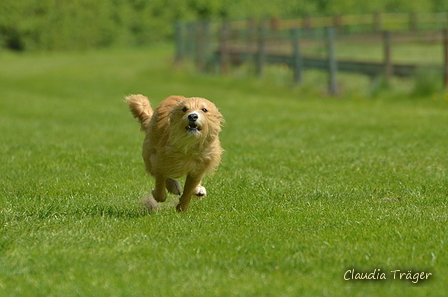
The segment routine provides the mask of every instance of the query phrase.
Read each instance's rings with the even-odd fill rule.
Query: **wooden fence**
[[[312,31],[319,28],[332,27],[349,31],[355,32],[359,30],[363,32],[370,31],[374,31],[378,32],[387,30],[391,30],[395,31],[400,30],[433,30],[448,25],[448,12],[430,13],[418,13],[414,12],[408,13],[383,13],[377,12],[372,14],[348,15],[340,15],[321,17],[315,17],[307,16],[302,18],[292,19],[280,19],[273,16],[269,21],[269,26],[271,30],[278,31],[300,28]],[[229,22],[230,26],[237,30],[249,30],[257,25],[253,19],[237,21]],[[215,26],[219,27],[219,23],[215,23]]]
[[[329,71],[329,90],[332,95],[339,92],[336,80],[338,71],[359,73],[373,77],[384,75],[387,81],[393,76],[413,76],[419,68],[431,68],[444,73],[444,83],[448,88],[448,31],[442,28],[448,27],[448,13],[430,14],[376,14],[371,15],[355,16],[339,16],[323,18],[306,18],[291,20],[274,19],[256,22],[252,20],[216,23],[205,22],[176,25],[176,61],[186,58],[193,58],[199,72],[217,68],[224,73],[228,72],[231,65],[238,65],[242,63],[254,63],[258,76],[262,76],[265,64],[283,64],[293,69],[295,82],[300,83],[303,77],[303,69],[312,68]],[[417,38],[421,41],[443,44],[443,62],[436,65],[424,65],[412,63],[399,64],[392,61],[392,43],[405,42]],[[363,41],[382,44],[382,59],[378,61],[364,61],[337,58],[335,40],[362,40]],[[313,42],[322,42],[326,54],[319,57],[314,53],[303,54],[306,45]],[[362,31],[360,26],[365,26]]]

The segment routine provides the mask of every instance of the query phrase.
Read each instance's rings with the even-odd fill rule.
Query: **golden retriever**
[[[147,172],[155,178],[155,188],[151,193],[156,202],[149,202],[148,208],[157,208],[157,202],[164,202],[167,196],[165,188],[172,194],[181,195],[179,202],[176,208],[178,212],[186,211],[193,195],[199,198],[206,196],[206,190],[201,184],[202,179],[206,173],[214,171],[219,164],[223,150],[221,147],[218,135],[224,121],[223,117],[214,104],[206,99],[197,97],[187,98],[180,96],[171,96],[162,101],[153,112],[148,98],[142,95],[130,95],[125,98],[134,117],[140,122],[141,128],[146,134],[142,153]],[[183,192],[181,185],[177,179],[186,176]]]

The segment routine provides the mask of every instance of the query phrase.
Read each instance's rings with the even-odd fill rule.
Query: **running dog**
[[[224,118],[213,103],[206,99],[197,97],[170,96],[161,102],[153,112],[148,98],[142,95],[130,95],[125,98],[134,117],[138,119],[142,130],[146,135],[143,145],[142,153],[147,173],[155,178],[155,188],[151,193],[156,202],[149,205],[150,208],[157,208],[157,202],[164,202],[167,196],[166,189],[171,194],[182,195],[176,208],[178,212],[186,212],[193,194],[199,199],[206,196],[206,189],[200,184],[206,173],[214,171],[219,164],[223,150],[221,147],[218,135],[220,133]],[[186,175],[185,184],[183,190],[178,179]]]

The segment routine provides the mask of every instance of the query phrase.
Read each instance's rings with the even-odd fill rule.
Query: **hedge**
[[[356,0],[272,0],[268,1],[248,0],[93,0],[0,0],[0,48],[7,48],[15,50],[78,50],[114,46],[132,46],[145,45],[171,38],[173,34],[173,25],[176,20],[220,19],[218,18],[239,19],[250,17],[265,17],[273,15],[288,18],[300,17],[307,14],[316,15],[329,15],[339,13],[368,13],[376,11],[392,12],[397,11],[403,12],[410,11],[445,11],[448,7],[448,0],[381,0],[360,2]]]

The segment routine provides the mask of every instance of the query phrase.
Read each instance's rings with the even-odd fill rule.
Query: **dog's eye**
[[[205,108],[202,108],[202,110],[204,113],[209,111]]]
[[[188,110],[187,106],[186,108],[185,106],[182,110],[183,112],[187,112]]]

